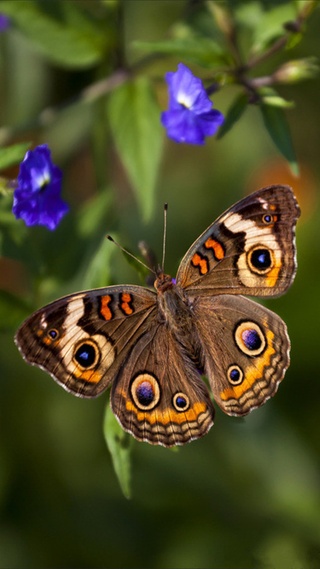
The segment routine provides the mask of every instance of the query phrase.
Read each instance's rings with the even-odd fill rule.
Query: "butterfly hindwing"
[[[111,407],[123,428],[132,433],[137,439],[167,446],[180,445],[202,436],[209,430],[213,423],[214,411],[208,392],[199,372],[189,357],[185,355],[182,348],[164,324],[155,321],[147,333],[140,337],[134,346],[124,366],[120,370],[114,382],[111,393]]]
[[[283,378],[290,361],[289,357],[290,343],[285,323],[279,316],[266,308],[242,296],[220,295],[213,297],[198,297],[194,302],[193,307],[196,325],[199,331],[204,354],[204,369],[210,383],[215,402],[229,415],[245,415],[255,408],[259,406],[276,393],[279,383]],[[205,312],[207,318],[201,318]]]

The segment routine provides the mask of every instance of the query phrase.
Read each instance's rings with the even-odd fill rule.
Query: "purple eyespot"
[[[253,329],[247,329],[242,331],[241,337],[244,344],[248,350],[253,350],[251,351],[259,350],[261,346],[262,342],[260,337],[257,331]]]
[[[142,406],[148,407],[153,401],[155,396],[153,387],[149,381],[143,381],[137,386],[136,391],[136,395],[139,402]]]

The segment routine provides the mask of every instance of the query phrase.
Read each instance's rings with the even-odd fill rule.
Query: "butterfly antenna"
[[[155,274],[157,273],[150,267],[146,265],[146,264],[133,254],[122,246],[116,241],[114,239],[111,235],[106,235],[107,239],[112,242],[117,246],[124,252],[149,271],[150,271]]]
[[[162,271],[164,271],[164,266],[166,249],[166,245],[167,225],[167,219],[168,203],[165,203],[164,206],[164,223],[163,242],[162,260],[161,267]]]

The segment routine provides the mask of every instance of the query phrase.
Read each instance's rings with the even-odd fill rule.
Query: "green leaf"
[[[228,61],[225,53],[221,47],[214,41],[208,38],[194,37],[187,38],[180,38],[154,42],[134,42],[134,46],[149,53],[165,54],[177,57],[184,61],[188,61],[197,65],[208,68],[211,68],[215,65],[219,65],[226,64]]]
[[[248,103],[248,99],[245,94],[240,94],[234,101],[229,108],[225,117],[225,120],[218,132],[217,138],[219,139],[223,137],[233,126],[240,118],[244,112],[247,107]]]
[[[144,78],[138,78],[137,80],[124,84],[113,92],[109,97],[107,109],[112,132],[118,152],[127,171],[127,174],[132,185],[143,216],[145,220],[150,219],[153,209],[156,180],[160,162],[163,138],[163,130],[160,123],[160,110],[155,100],[148,81]]]
[[[5,148],[0,148],[0,170],[2,170],[20,163],[23,159],[26,152],[30,146],[30,143],[18,143],[20,144],[15,144]]]
[[[268,7],[262,14],[254,29],[253,46],[253,52],[260,52],[269,46],[271,42],[280,37],[286,35],[286,31],[283,25],[289,21],[295,20],[296,16],[296,12],[294,2],[287,2],[272,7],[272,3],[270,3],[271,8]]]
[[[293,145],[289,126],[282,108],[265,104],[260,107],[264,123],[269,134],[279,151],[289,163],[292,171],[295,175],[299,175],[299,169]]]
[[[123,493],[126,498],[131,498],[131,459],[132,437],[122,429],[111,410],[109,404],[106,409],[104,421],[104,436],[110,453],[112,458],[114,469]]]
[[[67,68],[85,68],[97,64],[103,57],[108,39],[108,34],[103,32],[96,26],[82,15],[78,8],[68,2],[59,3],[62,19],[53,18],[42,8],[40,3],[29,0],[23,0],[18,3],[7,0],[2,0],[0,7],[2,13],[10,17],[15,26],[30,40],[33,46],[51,61]]]

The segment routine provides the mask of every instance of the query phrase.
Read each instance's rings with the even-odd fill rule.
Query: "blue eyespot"
[[[94,363],[96,358],[96,350],[92,344],[87,343],[83,343],[76,351],[74,357],[74,358],[78,364],[82,367],[87,368],[91,367]]]
[[[244,375],[242,369],[237,365],[232,365],[228,368],[227,375],[228,379],[231,384],[236,385],[240,385],[244,379]]]
[[[174,395],[173,400],[173,404],[174,406],[177,411],[186,411],[189,407],[189,401],[188,397],[183,393],[179,392]]]
[[[270,252],[268,249],[264,249],[260,248],[262,249],[255,249],[251,254],[251,262],[254,268],[258,270],[262,270],[263,271],[270,268],[272,264],[272,260],[271,257]]]
[[[55,329],[50,329],[48,332],[48,337],[49,335],[50,339],[55,340],[58,336],[59,335],[57,330]]]
[[[175,401],[177,407],[181,408],[185,408],[186,404],[186,399],[184,397],[180,396],[178,396]]]
[[[240,371],[236,368],[234,368],[230,370],[230,378],[233,382],[237,382],[239,380],[240,376]]]

